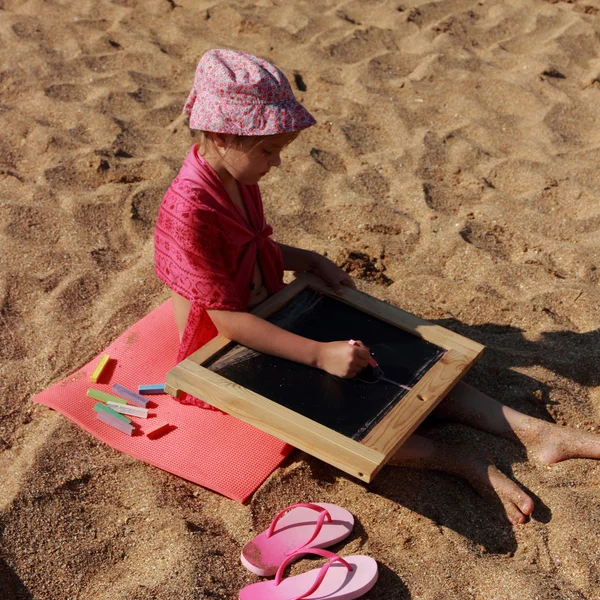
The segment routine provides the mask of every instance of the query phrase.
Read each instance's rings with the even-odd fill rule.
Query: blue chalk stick
[[[145,385],[138,385],[138,393],[150,395],[151,394],[165,394],[165,384],[147,384]]]
[[[146,408],[149,401],[138,393],[134,392],[123,386],[119,384],[115,384],[112,388],[113,392],[126,399],[141,407]]]

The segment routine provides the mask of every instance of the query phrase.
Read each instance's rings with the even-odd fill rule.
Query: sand
[[[161,197],[194,139],[180,115],[198,58],[209,48],[227,46],[259,54],[276,63],[290,78],[296,94],[319,121],[287,150],[283,165],[262,183],[266,210],[277,240],[323,252],[352,272],[362,290],[483,343],[488,348],[466,381],[527,414],[594,432],[600,422],[598,247],[600,242],[600,1],[458,0],[269,1],[113,0],[0,0],[0,392],[0,597],[11,600],[234,599],[242,586],[258,580],[237,559],[243,543],[265,527],[277,509],[300,500],[337,502],[357,515],[357,527],[338,552],[370,554],[380,565],[380,581],[365,599],[599,599],[600,464],[577,459],[546,468],[508,441],[458,425],[435,425],[435,437],[487,454],[536,498],[536,510],[528,524],[514,528],[463,481],[446,474],[388,467],[368,486],[296,450],[244,506],[116,452],[30,398],[86,363],[123,331],[168,298],[153,272],[152,231]],[[291,570],[297,573],[316,563],[305,559]]]

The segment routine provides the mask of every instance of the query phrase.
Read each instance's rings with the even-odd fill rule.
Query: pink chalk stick
[[[115,428],[124,433],[130,436],[132,435],[134,428],[133,424],[128,424],[114,417],[107,413],[102,411],[103,412],[96,412],[96,417],[104,423]]]

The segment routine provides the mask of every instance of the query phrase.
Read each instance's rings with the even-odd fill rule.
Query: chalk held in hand
[[[141,407],[146,408],[149,401],[141,395],[119,384],[114,384],[112,390],[113,392],[126,399]]]
[[[372,355],[370,355],[368,364],[369,364],[374,370],[378,368],[382,375],[382,372],[377,362]],[[347,342],[351,345],[358,346],[360,347],[361,345],[360,343],[352,339]],[[379,375],[380,373],[376,371],[376,374]]]
[[[100,360],[90,377],[90,382],[97,383],[99,378],[100,378],[104,369],[110,360],[110,356],[106,353]]]
[[[384,381],[397,386],[405,390],[410,391],[412,388],[389,378],[385,376],[383,371],[373,356],[370,356],[368,364],[372,369],[377,381]],[[355,346],[362,346],[359,342],[351,339],[348,343]]]
[[[138,386],[138,393],[141,394],[151,395],[152,394],[165,394],[165,384],[145,384]]]

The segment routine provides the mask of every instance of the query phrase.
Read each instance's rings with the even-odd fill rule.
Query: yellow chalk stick
[[[105,354],[101,359],[96,367],[90,377],[90,382],[96,383],[100,377],[110,358],[109,354]]]

